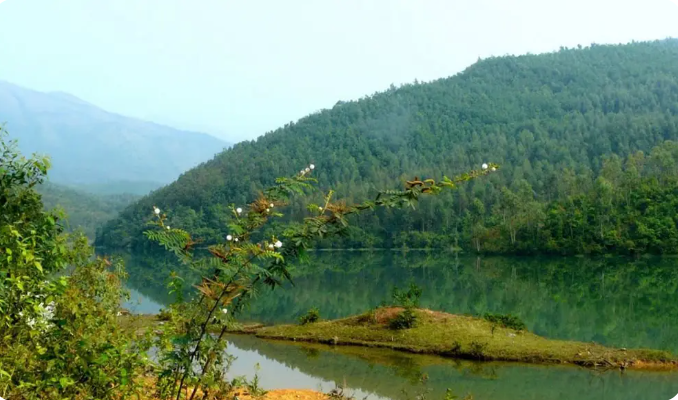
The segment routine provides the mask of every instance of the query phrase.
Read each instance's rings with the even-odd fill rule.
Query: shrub
[[[487,346],[487,344],[474,341],[470,344],[470,349],[469,354],[475,358],[479,359],[483,359],[485,357],[484,353]]]
[[[157,315],[157,320],[160,321],[166,322],[171,320],[172,318],[171,311],[167,309],[161,309],[159,313]]]
[[[461,354],[462,347],[460,343],[458,341],[454,341],[452,345],[452,346],[448,352],[451,355],[457,355]]]
[[[299,324],[304,325],[317,322],[320,320],[320,313],[319,308],[315,307],[310,309],[307,313],[299,318]]]
[[[389,328],[393,330],[400,330],[413,328],[416,324],[417,318],[412,309],[407,307],[406,309],[394,317],[389,323]]]
[[[56,213],[44,210],[44,205],[34,188],[44,180],[49,164],[47,159],[20,157],[13,142],[6,143],[0,128],[0,333],[0,396],[12,399],[67,399],[75,398],[118,399],[132,397],[139,387],[136,381],[146,366],[146,340],[135,340],[119,327],[116,317],[120,311],[120,300],[124,293],[121,282],[125,275],[121,265],[105,259],[96,258],[83,235],[65,235]]]
[[[419,286],[412,282],[409,287],[407,291],[399,289],[398,287],[394,287],[392,297],[394,305],[402,306],[406,308],[413,307],[418,307],[420,299],[422,294],[422,290]]]
[[[527,328],[526,324],[518,317],[510,314],[497,314],[487,313],[482,317],[486,320],[496,325],[504,326],[503,327],[520,331],[521,330],[526,330]]]

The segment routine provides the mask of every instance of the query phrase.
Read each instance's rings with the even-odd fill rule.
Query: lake
[[[267,323],[292,322],[312,307],[319,307],[322,318],[338,318],[362,312],[389,299],[394,286],[404,287],[413,281],[423,288],[422,307],[454,313],[480,315],[486,312],[515,314],[525,321],[531,331],[550,338],[590,341],[618,347],[664,349],[678,354],[678,259],[653,257],[634,259],[621,258],[461,257],[446,253],[381,251],[377,252],[316,252],[308,263],[294,268],[294,285],[261,293],[242,319]],[[251,375],[257,362],[262,366],[259,375],[265,387],[301,387],[328,390],[345,381],[358,397],[405,399],[422,390],[431,391],[431,398],[442,398],[448,386],[460,396],[470,392],[478,399],[671,399],[678,391],[678,373],[598,372],[573,367],[533,366],[516,364],[474,363],[371,349],[338,348],[263,341],[252,337],[234,336],[229,339],[231,352],[239,358],[230,370],[233,375]],[[183,271],[171,257],[123,255],[130,273],[129,285],[134,297],[126,306],[137,313],[155,312],[169,299],[162,284],[170,270]],[[424,373],[430,377],[424,387],[416,379]]]

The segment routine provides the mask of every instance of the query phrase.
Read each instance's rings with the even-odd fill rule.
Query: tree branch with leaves
[[[225,363],[223,338],[226,332],[234,326],[235,318],[255,295],[260,287],[276,288],[286,281],[292,281],[289,267],[291,262],[307,258],[307,252],[316,240],[346,234],[350,216],[380,208],[414,208],[422,196],[436,195],[446,189],[452,190],[461,184],[496,171],[499,167],[495,164],[483,164],[482,168],[451,178],[445,177],[441,180],[415,178],[406,182],[403,190],[380,191],[374,200],[349,205],[335,198],[332,189],[323,195],[323,205],[308,204],[309,215],[299,223],[290,223],[278,234],[258,240],[252,240],[269,221],[284,216],[279,210],[290,204],[293,197],[306,195],[317,190],[317,180],[312,177],[315,167],[312,163],[293,177],[278,178],[275,185],[260,193],[256,199],[244,208],[234,205],[230,205],[231,217],[229,232],[223,242],[208,247],[208,256],[196,256],[195,248],[200,241],[193,238],[189,232],[169,225],[167,215],[154,205],[151,224],[155,227],[146,231],[145,235],[179,257],[181,261],[201,276],[200,283],[196,285],[198,295],[188,303],[175,303],[172,307],[173,323],[167,324],[159,340],[160,349],[158,394],[162,397],[180,399],[187,386],[192,387],[190,400],[200,391],[205,399],[223,380],[224,370],[219,368]],[[220,332],[216,337],[209,332]]]

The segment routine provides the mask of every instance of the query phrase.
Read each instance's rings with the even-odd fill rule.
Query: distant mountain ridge
[[[157,182],[157,188],[174,180],[181,174],[197,165],[210,159],[230,145],[207,134],[180,130],[154,123],[110,113],[70,94],[61,92],[44,93],[25,88],[0,80],[0,123],[4,123],[11,138],[19,139],[19,147],[24,154],[35,152],[48,155],[52,158],[52,168],[49,175],[52,182],[70,185],[109,184],[143,182]]]

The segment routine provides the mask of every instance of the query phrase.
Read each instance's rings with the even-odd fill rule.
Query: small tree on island
[[[180,399],[186,387],[192,387],[188,399],[193,400],[199,391],[204,399],[217,392],[229,390],[225,377],[225,371],[231,359],[225,352],[224,336],[234,325],[235,317],[239,314],[261,287],[274,288],[291,279],[289,267],[292,261],[305,258],[315,240],[343,235],[349,225],[348,217],[380,207],[392,208],[415,207],[421,196],[438,194],[445,189],[454,189],[460,184],[488,174],[499,169],[497,164],[483,164],[481,169],[468,172],[451,179],[444,177],[439,181],[431,179],[407,181],[404,190],[380,191],[375,200],[351,205],[335,200],[333,190],[323,194],[323,205],[308,204],[309,216],[299,223],[290,223],[277,234],[260,240],[253,239],[271,219],[284,216],[279,211],[295,196],[302,196],[315,189],[316,179],[312,177],[315,165],[311,164],[294,176],[276,179],[276,185],[260,193],[256,200],[245,207],[230,205],[232,218],[229,224],[229,233],[222,242],[208,247],[209,255],[196,255],[194,250],[199,241],[193,238],[189,232],[168,225],[168,217],[157,206],[153,207],[153,229],[146,231],[145,235],[176,255],[186,265],[197,272],[202,278],[197,286],[199,295],[186,302],[178,301],[170,306],[170,321],[162,327],[157,341],[159,370],[157,388],[159,397]],[[171,282],[172,290],[180,292],[181,281],[175,276]]]

